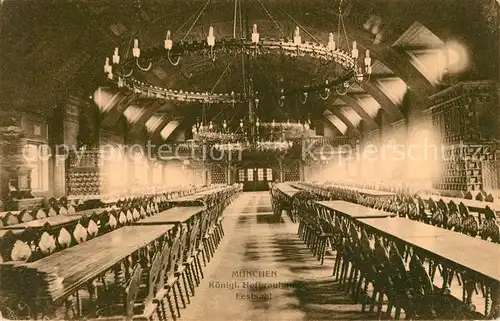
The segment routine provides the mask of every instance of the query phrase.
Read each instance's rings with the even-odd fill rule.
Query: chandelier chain
[[[208,0],[205,4],[204,6],[201,10],[193,23],[190,27],[189,29],[183,38],[182,41],[186,41],[185,40],[196,24],[205,10],[207,6],[208,6],[211,1],[212,0]]]
[[[233,37],[234,39],[236,38],[236,34],[237,18],[238,1],[239,0],[235,0],[234,7],[234,13],[233,30]]]
[[[309,32],[297,21],[289,14],[285,11],[282,9],[281,9],[285,15],[286,15],[301,29],[310,37],[318,44],[320,44],[320,42]]]
[[[240,30],[240,35],[243,39],[244,36],[243,30],[242,13],[242,8],[241,1],[238,2],[239,10],[239,14]]]
[[[237,55],[238,54],[235,54],[226,67],[223,72],[220,76],[217,81],[213,87],[210,92],[212,94],[229,69],[235,59]]]
[[[341,23],[343,29],[344,37],[345,35],[346,44],[349,52],[351,50],[349,41],[345,26],[344,19],[343,20],[343,15],[340,15]]]
[[[188,19],[186,19],[180,27],[172,33],[172,38],[181,30],[182,30],[187,23],[194,17],[196,16],[196,14],[200,11],[198,11],[194,12]]]
[[[286,37],[286,35],[275,20],[266,8],[261,1],[262,0],[258,0],[259,3],[265,11],[268,16],[276,27],[279,30],[283,37]]]

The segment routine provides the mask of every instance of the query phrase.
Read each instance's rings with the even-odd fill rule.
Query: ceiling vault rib
[[[359,129],[344,115],[342,113],[336,106],[335,106],[328,107],[329,112],[330,111],[342,121],[352,133],[358,137],[362,136],[361,135],[361,133]]]
[[[379,104],[384,111],[386,112],[389,117],[389,120],[391,124],[399,121],[405,118],[399,107],[395,105],[389,97],[378,87],[372,82],[367,82],[361,85],[362,89],[369,93]]]
[[[370,129],[376,129],[378,128],[378,124],[376,122],[369,114],[359,103],[356,98],[354,98],[349,95],[345,95],[340,97],[341,101],[342,100],[358,114],[364,121]]]

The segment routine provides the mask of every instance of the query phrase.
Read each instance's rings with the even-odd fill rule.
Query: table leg
[[[446,266],[442,266],[442,274],[443,280],[442,289],[442,293],[446,295],[450,294],[449,286],[449,282],[450,278],[451,270],[450,268]]]
[[[463,275],[463,286],[465,293],[464,303],[469,311],[475,311],[475,307],[472,303],[472,295],[474,291],[476,286],[476,279],[465,273]]]
[[[489,319],[494,320],[500,318],[500,283],[498,282],[494,282],[496,283],[491,286],[490,292],[491,300],[491,307],[490,312],[488,316]],[[487,301],[488,299],[488,295],[486,299]]]

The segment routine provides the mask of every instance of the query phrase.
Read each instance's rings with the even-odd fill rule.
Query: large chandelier
[[[341,2],[339,9],[339,26],[337,32],[338,37],[336,42],[334,33],[330,33],[328,43],[324,44],[319,43],[309,32],[297,23],[293,36],[276,39],[262,37],[258,30],[258,26],[254,23],[251,39],[216,39],[213,26],[208,27],[208,36],[202,41],[187,42],[183,40],[175,41],[168,29],[164,42],[156,47],[144,49],[140,48],[139,39],[133,40],[132,57],[123,58],[119,55],[119,48],[115,48],[112,59],[105,58],[104,71],[110,81],[115,82],[118,87],[126,87],[138,94],[171,100],[176,100],[190,102],[194,101],[220,103],[237,102],[245,100],[247,96],[242,93],[205,93],[176,90],[149,85],[133,78],[134,70],[149,71],[155,62],[167,60],[173,65],[178,65],[184,55],[194,55],[207,56],[214,60],[221,55],[243,53],[252,56],[275,54],[287,55],[295,59],[307,55],[328,63],[335,63],[342,67],[344,72],[322,83],[295,89],[282,90],[279,100],[280,104],[288,94],[302,94],[301,99],[305,101],[309,92],[317,91],[321,98],[327,99],[332,89],[343,95],[353,86],[369,80],[372,71],[370,54],[369,49],[365,51],[364,60],[360,56],[356,40],[352,42],[352,49],[346,33],[343,19]],[[347,49],[339,48],[341,34],[345,34]],[[313,38],[314,42],[305,42],[301,35],[301,30]],[[193,28],[197,21],[196,19],[189,30]]]

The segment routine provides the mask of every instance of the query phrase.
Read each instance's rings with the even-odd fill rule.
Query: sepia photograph
[[[500,320],[500,0],[0,0],[0,320],[165,321]]]

